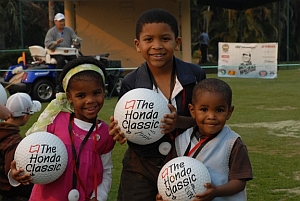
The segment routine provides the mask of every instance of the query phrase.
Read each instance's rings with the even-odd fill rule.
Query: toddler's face
[[[135,39],[134,42],[136,46],[137,51],[142,54],[143,58],[147,61],[147,63],[150,68],[157,67],[173,66],[173,59],[174,51],[178,50],[181,42],[181,38],[176,38],[174,33],[169,25],[165,23],[150,23],[144,25],[139,39]]]
[[[195,119],[201,134],[208,136],[212,135],[220,131],[224,126],[226,122],[230,117],[232,113],[234,108],[232,105],[229,109],[229,107],[226,100],[225,100],[221,94],[215,93],[206,92],[197,94],[197,100],[195,104],[194,105],[190,104],[189,106],[190,112],[193,118]]]

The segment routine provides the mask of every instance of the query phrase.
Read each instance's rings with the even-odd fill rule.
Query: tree
[[[48,13],[49,24],[49,28],[53,27],[54,25],[53,21],[54,15],[54,3],[53,1],[49,1],[48,6],[48,11],[49,15]]]
[[[217,58],[218,52],[218,42],[237,42],[252,43],[275,42],[279,42],[280,45],[279,50],[280,59],[281,58],[286,60],[286,49],[287,45],[286,41],[287,35],[286,24],[290,22],[290,33],[289,37],[291,42],[289,48],[291,60],[299,60],[300,54],[300,39],[298,35],[300,31],[299,19],[300,11],[300,4],[299,0],[290,0],[290,5],[289,10],[291,14],[289,22],[286,13],[287,7],[288,9],[287,1],[281,1],[254,8],[241,11],[212,7],[210,9],[213,14],[209,24],[208,32],[210,36],[210,41],[209,52]],[[198,22],[204,21],[205,16],[200,14],[208,7],[197,4],[197,0],[191,0],[192,38],[193,42],[199,34],[199,24],[204,25]]]
[[[14,31],[19,31],[19,22],[18,17],[17,17],[19,13],[18,10],[18,5],[16,0],[2,0],[0,3],[0,18],[2,19],[2,23],[0,23],[0,49],[4,49],[6,46],[6,39],[5,41],[6,36],[11,36],[11,32]],[[9,38],[7,39],[11,40],[14,38]]]
[[[17,49],[21,47],[21,27],[23,32],[24,47],[27,47],[31,45],[37,45],[44,46],[44,38],[48,29],[53,26],[53,9],[54,5],[53,1],[49,3],[51,7],[49,15],[50,16],[48,19],[48,2],[46,1],[37,1],[35,2],[31,1],[9,0],[0,0],[0,18],[3,20],[0,24],[0,49]],[[55,8],[59,11],[63,10],[63,2],[57,2]],[[21,21],[20,18],[20,14],[21,12]]]

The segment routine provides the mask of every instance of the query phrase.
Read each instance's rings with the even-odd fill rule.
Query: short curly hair
[[[196,104],[198,98],[202,96],[200,95],[205,92],[216,93],[221,94],[228,105],[228,107],[231,107],[232,101],[232,91],[229,85],[225,82],[219,79],[215,78],[208,78],[203,80],[202,80],[198,83],[195,86],[193,90],[192,100],[192,104]]]
[[[150,9],[142,13],[138,19],[136,25],[136,39],[139,39],[140,34],[142,31],[142,29],[145,24],[156,23],[164,23],[168,24],[174,33],[176,39],[178,36],[179,31],[178,30],[178,24],[176,19],[173,14],[172,14],[166,10],[159,8],[152,8],[154,9]]]

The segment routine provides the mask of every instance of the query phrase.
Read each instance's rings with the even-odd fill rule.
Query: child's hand
[[[23,174],[24,172],[24,170],[20,168],[18,171],[16,168],[16,161],[13,160],[11,163],[11,169],[10,174],[11,178],[15,180],[24,185],[29,185],[31,180],[33,180],[30,175],[29,173]]]
[[[160,128],[164,129],[162,130],[162,134],[166,134],[171,132],[176,128],[176,124],[178,117],[176,109],[173,105],[169,104],[168,105],[168,106],[171,112],[170,114],[165,114],[162,120],[160,121],[164,124],[161,124]]]
[[[12,113],[8,108],[1,104],[0,105],[0,112],[1,110],[0,115],[0,119],[5,120],[9,119],[9,118],[13,117]]]
[[[156,196],[156,201],[169,201],[167,200],[163,200],[162,196],[158,193]]]
[[[120,127],[118,126],[116,125],[118,125],[118,121],[113,119],[115,118],[112,115],[110,118],[109,133],[109,135],[113,136],[113,138],[114,140],[120,142],[118,143],[123,144],[125,143],[127,139],[124,137],[124,133],[120,131]]]
[[[216,197],[215,192],[216,194],[215,189],[216,189],[215,186],[210,183],[207,183],[203,185],[208,189],[206,191],[200,194],[195,194],[194,199],[193,197],[192,201],[209,201],[213,200]]]

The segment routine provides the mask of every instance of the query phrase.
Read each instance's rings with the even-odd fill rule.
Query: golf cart
[[[18,64],[9,67],[8,71],[4,74],[4,81],[0,83],[8,90],[11,95],[17,92],[24,92],[29,94],[34,100],[38,100],[41,102],[48,102],[55,98],[56,68],[56,60],[50,56],[55,54],[68,55],[75,55],[79,56],[79,51],[76,47],[68,48],[57,48],[54,50],[49,50],[44,48],[40,46],[30,46],[29,50],[33,60],[32,62],[28,63],[25,62],[25,55],[22,56],[23,59],[18,60]],[[114,95],[118,95],[120,88],[120,83],[122,79],[122,70],[115,70],[113,71],[108,71],[107,84],[107,94],[108,98]],[[107,68],[121,68],[121,62],[117,60],[116,61],[108,59],[109,54],[96,55],[95,58],[104,62]],[[118,66],[114,65],[117,64]]]

